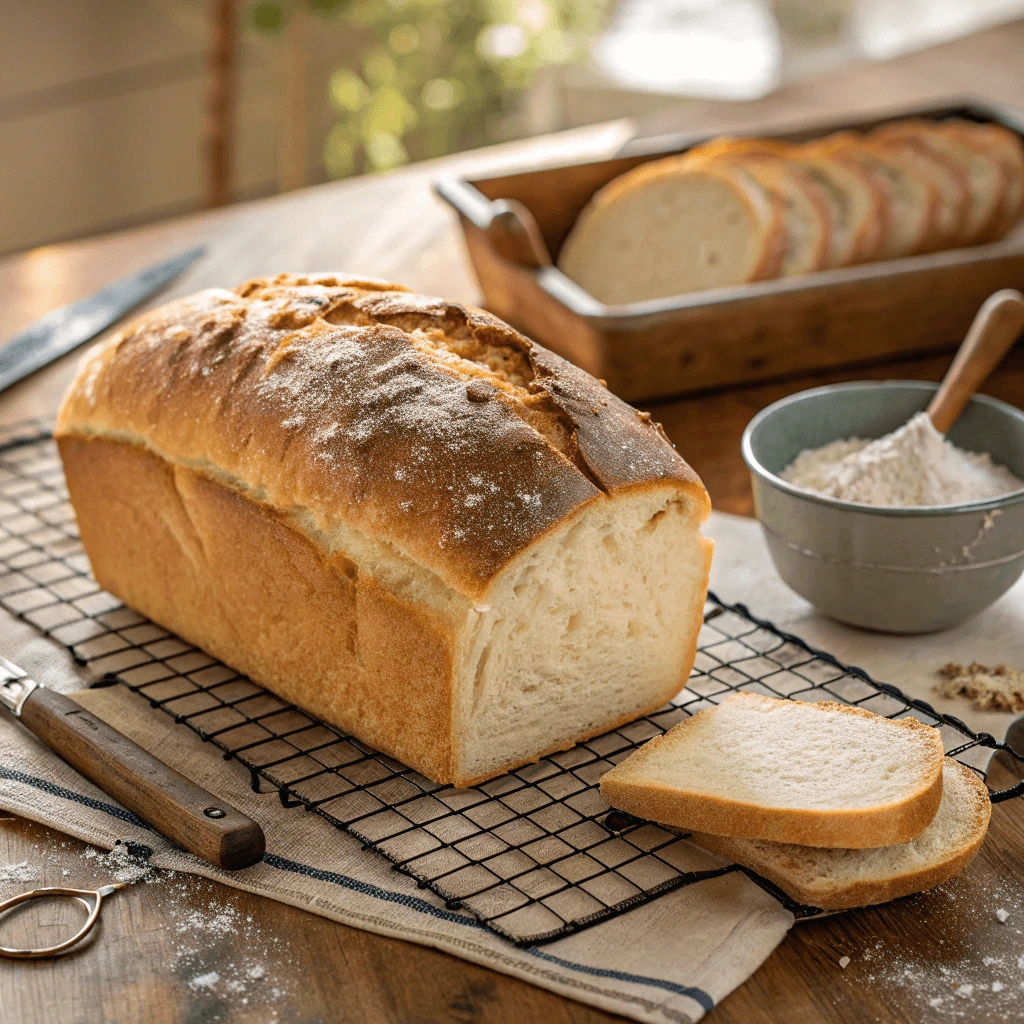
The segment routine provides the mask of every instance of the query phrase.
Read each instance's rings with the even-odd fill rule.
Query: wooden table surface
[[[732,128],[817,113],[860,112],[968,93],[1024,107],[1024,23],[1017,23],[882,65],[860,65],[748,105],[689,104],[644,126],[620,122],[467,154],[387,175],[351,180],[116,235],[37,250],[0,261],[0,341],[51,309],[198,240],[207,241],[209,254],[162,297],[282,270],[350,270],[397,280],[420,290],[472,302],[477,294],[453,219],[428,190],[439,173],[608,155],[635,132],[653,134],[681,128]],[[138,885],[117,895],[107,908],[97,939],[75,954],[53,962],[0,962],[0,1024],[132,1022],[469,1022],[600,1022],[617,1018],[426,948],[361,932],[283,905],[200,880],[163,877],[160,884]],[[996,805],[981,855],[963,876],[938,890],[891,905],[797,925],[757,973],[706,1018],[714,1024],[820,1021],[1024,1020],[1024,803]],[[751,514],[750,490],[737,447],[751,414],[777,398],[820,382],[868,377],[939,379],[949,357],[934,357],[812,376],[658,404],[652,410],[708,485],[716,509]],[[17,817],[0,818],[0,866],[26,862],[40,871],[41,884],[87,884],[108,881],[112,868],[82,843]],[[52,414],[73,369],[73,357],[42,371],[0,397],[0,422]],[[985,390],[1024,406],[1024,352],[1015,352]],[[233,994],[201,982],[213,971],[236,980]],[[0,882],[2,896],[19,890]]]

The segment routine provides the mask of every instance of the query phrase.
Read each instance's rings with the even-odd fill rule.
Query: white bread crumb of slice
[[[986,834],[992,807],[987,788],[973,770],[947,757],[944,765],[942,802],[933,820],[920,836],[904,844],[871,849],[826,849],[696,833],[690,837],[694,843],[744,866],[779,886],[789,897],[799,903],[833,911],[883,903],[937,886],[965,868],[973,860]]]
[[[892,720],[838,702],[807,703],[740,692],[686,720],[661,737],[654,738],[603,776],[599,789],[610,805],[631,814],[685,830],[820,847],[867,848],[906,842],[922,834],[933,818],[941,802],[944,750],[939,731],[912,718]]]
[[[958,126],[958,135],[996,160],[1003,171],[1006,181],[1001,207],[992,238],[1001,238],[1019,221],[1024,211],[1024,145],[1020,136],[1001,125],[993,123],[964,122]]]
[[[679,157],[652,162],[618,177],[598,192],[577,219],[558,256],[559,269],[597,299],[611,306],[766,279],[779,274],[785,243],[781,206],[752,176],[723,162],[691,163]]]
[[[935,247],[938,235],[939,192],[936,186],[917,164],[887,152],[880,146],[863,142],[850,148],[885,180],[891,198],[892,220],[885,250],[892,257],[912,255],[928,251]]]
[[[841,131],[808,145],[809,149],[830,155],[847,166],[859,168],[881,198],[882,230],[872,259],[893,259],[923,251],[930,244],[934,231],[937,197],[934,187],[914,169],[887,157],[860,134],[852,131]]]
[[[689,150],[686,156],[691,161],[719,158],[738,160],[752,159],[775,162],[786,167],[798,184],[802,186],[824,222],[824,246],[813,269],[835,268],[858,262],[875,251],[881,231],[879,219],[880,200],[858,169],[848,169],[820,154],[813,154],[810,149],[773,139],[720,137]],[[779,272],[784,277],[807,271],[792,256]],[[793,226],[787,225],[787,253],[795,248]]]

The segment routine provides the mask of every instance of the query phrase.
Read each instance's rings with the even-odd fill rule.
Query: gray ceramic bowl
[[[944,629],[962,622],[991,604],[1019,578],[1024,568],[1024,489],[993,499],[953,505],[908,508],[868,506],[822,496],[787,483],[779,475],[801,451],[853,436],[875,439],[894,430],[927,405],[938,386],[924,382],[892,381],[850,383],[808,390],[779,401],[760,412],[747,427],[742,440],[743,457],[752,475],[755,505],[773,561],[784,581],[825,615],[850,624],[886,632],[919,633]],[[976,395],[948,435],[952,442],[969,451],[986,452],[1024,480],[1024,413],[1003,402]]]

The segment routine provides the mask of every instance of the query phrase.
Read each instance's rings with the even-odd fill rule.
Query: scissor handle
[[[34,899],[61,896],[76,899],[84,905],[89,912],[86,920],[78,932],[64,942],[48,947],[33,949],[23,949],[0,946],[0,956],[16,959],[33,959],[57,956],[68,951],[88,934],[97,923],[103,898],[132,883],[126,881],[107,885],[95,890],[86,890],[58,887],[47,887],[25,892],[0,903],[0,914]]]

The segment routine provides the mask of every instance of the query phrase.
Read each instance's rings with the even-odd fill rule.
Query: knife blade
[[[91,296],[51,311],[0,347],[0,392],[90,340],[165,286],[205,253],[205,246],[199,245],[119,280]]]
[[[259,862],[265,851],[265,837],[258,823],[174,770],[76,702],[30,678],[21,668],[0,656],[0,703],[57,755],[169,839],[198,856],[230,871]]]

